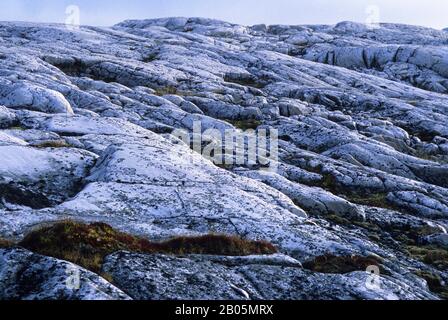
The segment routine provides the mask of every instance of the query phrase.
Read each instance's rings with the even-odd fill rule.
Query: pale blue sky
[[[448,27],[448,1],[443,0],[299,0],[131,0],[6,0],[0,0],[0,21],[64,22],[66,18],[65,10],[68,5],[78,5],[81,13],[80,19],[82,25],[98,25],[105,26],[112,25],[126,19],[140,19],[173,16],[194,16],[215,18],[232,22],[249,25],[258,23],[277,24],[331,24],[345,20],[365,22],[369,15],[366,11],[369,6],[376,5],[379,9],[379,17],[382,22],[394,22],[430,26],[438,29]]]

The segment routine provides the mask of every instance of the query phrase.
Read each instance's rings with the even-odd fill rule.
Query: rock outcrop
[[[269,241],[279,249],[279,255],[242,257],[146,255],[141,253],[117,252],[107,257],[102,268],[111,284],[99,276],[70,263],[17,248],[0,250],[0,299],[447,299],[448,157],[448,32],[396,24],[383,24],[377,29],[346,21],[333,26],[238,25],[203,18],[168,18],[152,20],[126,21],[110,28],[81,26],[77,31],[58,24],[0,23],[0,237],[13,241],[21,238],[36,226],[64,219],[105,222],[122,231],[155,240],[212,233],[231,234],[250,239]],[[329,255],[344,257],[378,257],[378,277],[363,266],[344,274],[326,274],[302,268],[301,263]],[[238,159],[238,152],[250,151],[249,134],[278,131],[278,158],[266,153],[269,164]],[[217,136],[226,132],[244,140],[230,153],[231,162],[219,163],[208,142],[226,148],[231,142],[218,143]],[[82,273],[80,290],[65,289],[64,271],[69,266]]]
[[[37,255],[23,249],[0,249],[0,298],[11,300],[78,300],[82,299],[91,300],[128,300],[130,297],[101,277],[89,271],[67,262],[48,257]]]

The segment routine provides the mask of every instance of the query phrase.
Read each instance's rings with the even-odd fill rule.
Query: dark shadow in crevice
[[[28,190],[24,187],[16,185],[4,184],[0,186],[0,196],[5,202],[13,204],[18,205],[29,207],[33,209],[41,209],[53,206],[52,203],[47,197],[40,193],[35,192]]]
[[[75,77],[80,78],[84,77],[89,78],[96,81],[102,81],[108,83],[117,82],[117,78],[114,76],[102,76],[96,73],[84,62],[80,59],[76,58],[59,62],[54,61],[51,59],[44,57],[43,56],[42,60],[57,68],[66,75],[70,77]]]

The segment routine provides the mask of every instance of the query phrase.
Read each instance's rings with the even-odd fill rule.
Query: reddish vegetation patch
[[[184,254],[200,254],[223,255],[242,256],[254,254],[271,254],[277,252],[276,248],[270,243],[263,241],[250,241],[235,236],[221,235],[208,235],[197,237],[179,237],[163,242],[152,242],[146,239],[117,231],[107,224],[101,223],[84,224],[72,221],[64,221],[30,232],[18,245],[37,253],[73,262],[86,268],[96,272],[100,271],[104,257],[114,252],[122,250],[145,253]]]
[[[339,256],[329,254],[325,255],[316,257],[312,260],[303,263],[304,268],[315,272],[324,273],[344,274],[356,271],[364,271],[370,266],[379,266],[380,262],[378,258],[370,256],[368,257],[364,257],[355,255],[349,256]]]
[[[9,241],[5,239],[0,238],[0,248],[8,248],[13,246],[14,245],[13,242]]]
[[[181,254],[189,254],[193,253],[198,254],[224,255],[235,256],[242,256],[256,254],[271,254],[277,252],[276,248],[270,243],[266,241],[249,241],[236,236],[220,235],[207,235],[199,237],[178,237],[162,243],[157,244],[162,252]]]

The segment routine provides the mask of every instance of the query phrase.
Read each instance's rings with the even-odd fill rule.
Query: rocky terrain
[[[57,24],[0,23],[0,239],[0,299],[448,299],[448,32],[405,25],[383,24],[376,28],[349,22],[310,26],[258,25],[249,27],[201,18],[173,18],[123,22],[110,28],[82,27],[76,30]],[[122,232],[158,242],[178,236],[198,236],[213,233],[271,242],[279,252],[269,255],[154,254],[122,250],[106,255],[98,273],[54,256],[41,255],[17,245],[31,230],[66,219],[82,222],[103,222]],[[243,136],[246,129],[278,131],[278,158],[273,171],[251,162],[218,164],[173,134],[181,129],[195,140],[194,126],[200,122],[200,146],[205,147],[210,132],[232,132]],[[78,286],[67,285],[67,277],[78,276]]]

